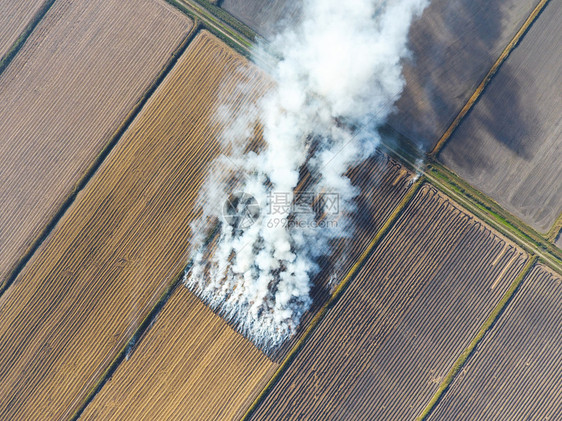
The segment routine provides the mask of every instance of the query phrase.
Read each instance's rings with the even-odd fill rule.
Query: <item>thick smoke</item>
[[[260,103],[248,107],[245,118],[230,121],[229,104],[223,104],[217,113],[227,127],[224,137],[230,153],[217,162],[219,170],[212,172],[204,193],[204,215],[194,228],[202,236],[197,240],[192,265],[185,275],[185,284],[222,315],[237,324],[238,328],[257,345],[265,349],[273,349],[295,332],[301,317],[311,304],[310,291],[311,279],[318,271],[318,258],[329,253],[330,240],[352,234],[346,215],[353,207],[353,199],[359,193],[345,175],[348,170],[373,154],[379,142],[378,127],[385,122],[404,86],[400,61],[408,54],[407,41],[410,23],[426,6],[427,0],[399,0],[387,1],[365,0],[308,0],[304,2],[301,23],[285,30],[274,39],[269,47],[279,59],[273,73],[275,85]],[[244,213],[225,221],[213,203],[224,203],[230,197],[231,211]],[[256,121],[263,129],[263,144],[251,150],[245,146],[254,139]],[[243,192],[254,197],[261,211],[248,196],[232,195],[231,192]],[[339,200],[339,215],[333,215],[334,201]],[[310,201],[302,200],[300,189],[305,189]],[[215,236],[214,241],[206,241],[211,230]]]

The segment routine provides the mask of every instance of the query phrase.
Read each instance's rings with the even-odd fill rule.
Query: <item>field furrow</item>
[[[360,193],[355,200],[356,208],[352,210],[341,208],[342,217],[348,219],[339,223],[350,222],[349,236],[332,241],[330,253],[320,260],[321,270],[312,280],[312,286],[311,295],[313,299],[313,307],[304,315],[297,334],[273,355],[274,360],[282,360],[291,347],[299,340],[319,308],[328,301],[334,290],[347,275],[351,269],[365,251],[376,234],[406,194],[412,185],[415,175],[401,164],[384,153],[378,152],[374,156],[349,171],[348,175],[354,185],[360,189]],[[305,184],[302,190],[306,190]]]
[[[277,366],[247,340],[238,333],[183,286],[179,286],[158,317],[156,322],[128,361],[122,362],[112,377],[90,403],[80,418],[84,420],[118,420],[129,419],[140,420],[217,419],[226,420],[239,418],[263,386]]]
[[[292,362],[253,414],[251,419],[352,419],[369,414],[370,419],[414,419],[422,410],[438,387],[441,380],[478,330],[481,324],[523,267],[527,257],[522,251],[488,228],[434,188],[426,184],[417,194],[392,228],[307,340]]]
[[[40,239],[47,227],[99,156],[110,143],[122,124],[158,77],[192,27],[192,22],[170,6],[158,0],[131,1],[111,0],[76,1],[58,0],[49,10],[10,64],[0,75],[0,239],[0,291],[18,267],[19,263]]]

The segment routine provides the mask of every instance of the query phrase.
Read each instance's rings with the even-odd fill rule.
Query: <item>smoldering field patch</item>
[[[263,350],[275,349],[295,333],[303,315],[311,306],[311,279],[320,271],[319,258],[330,255],[332,240],[352,236],[354,229],[349,217],[355,210],[355,199],[360,192],[347,175],[350,169],[375,154],[380,140],[379,127],[385,123],[404,87],[401,60],[408,55],[407,42],[410,23],[423,9],[427,2],[419,0],[384,1],[358,0],[343,4],[338,1],[312,0],[303,4],[303,19],[274,38],[268,47],[279,59],[272,73],[275,84],[261,100],[244,106],[239,103],[220,103],[215,116],[225,128],[222,141],[227,152],[209,174],[206,188],[201,194],[202,217],[193,227],[197,234],[191,265],[184,278],[185,284],[205,302],[232,323],[247,337]],[[241,226],[241,218],[233,218],[235,224],[226,222],[217,203],[224,203],[235,192],[241,192],[254,198],[262,211],[256,214],[252,224]],[[333,216],[333,201],[314,200],[301,206],[306,212],[297,213],[298,192],[307,191],[314,197],[337,197],[338,212]],[[277,212],[262,212],[273,196],[284,195],[287,206]],[[338,223],[326,224],[330,218]],[[247,89],[243,84],[239,88],[242,92]],[[234,206],[235,214],[241,210]]]

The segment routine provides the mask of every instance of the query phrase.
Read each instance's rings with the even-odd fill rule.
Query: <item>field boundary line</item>
[[[228,23],[222,18],[214,14],[207,5],[203,6],[201,2],[194,0],[164,0],[168,3],[191,18],[200,22],[203,27],[223,41],[228,46],[260,67],[267,71],[271,70],[273,66],[273,57],[268,53],[264,51],[256,51],[254,47],[257,41],[266,44],[266,40],[255,33],[251,33],[255,38],[250,38],[240,31],[238,27],[244,25],[227,12],[220,9],[223,14],[229,16],[232,22]],[[236,25],[232,24],[235,20]]]
[[[193,4],[205,9],[214,17],[237,32],[239,34],[245,37],[248,41],[253,42],[260,40],[260,42],[264,42],[265,38],[250,27],[221,7],[206,0],[182,0],[185,2]]]
[[[448,128],[435,145],[429,154],[430,156],[434,157],[438,154],[465,117],[471,110],[495,75],[514,49],[519,43],[544,9],[550,0],[540,0],[529,16],[515,35],[502,52],[498,58],[459,113],[454,119]]]
[[[237,51],[247,57],[253,45],[253,41],[248,39],[243,35],[213,15],[205,8],[199,5],[193,3],[188,0],[164,0],[169,4],[189,17],[200,22],[211,32],[220,38]]]
[[[535,265],[539,257],[533,254],[529,259],[517,277],[512,283],[509,288],[495,307],[481,327],[479,331],[472,341],[455,362],[445,377],[439,388],[433,396],[429,403],[418,417],[417,421],[427,420],[427,418],[440,401],[449,388],[454,379],[486,334],[494,325],[501,315],[517,291],[528,274]]]
[[[78,407],[70,418],[73,421],[78,420],[86,408],[93,400],[99,391],[100,392],[106,383],[112,376],[124,360],[133,354],[138,345],[155,322],[156,318],[160,312],[176,290],[180,286],[185,270],[184,266],[160,296],[156,303],[148,313],[131,336],[125,343],[114,359],[103,372],[100,378],[81,401]]]
[[[423,169],[423,173],[429,183],[437,187],[445,194],[457,201],[461,206],[522,248],[528,253],[539,255],[548,267],[562,275],[562,251],[521,220],[507,211],[486,195],[473,187],[434,158],[427,156],[427,161]],[[415,168],[416,166],[411,157],[404,154],[391,144],[387,144],[383,138],[381,142],[382,147],[392,152],[393,156],[410,167]],[[405,142],[413,145],[412,141],[406,137],[401,136]],[[562,214],[559,221],[562,225]]]
[[[152,95],[174,66],[178,59],[186,49],[191,41],[200,30],[200,25],[195,21],[191,29],[171,55],[155,78],[124,119],[106,145],[97,156],[93,159],[91,164],[84,174],[75,184],[67,197],[53,216],[37,237],[8,272],[4,282],[0,281],[0,296],[4,293],[14,281],[41,245],[46,239],[74,202],[79,193],[83,190],[94,175],[101,166],[103,162],[113,149]]]
[[[562,252],[550,242],[545,241],[542,236],[502,208],[482,193],[472,187],[441,164],[430,159],[424,174],[430,183],[437,187],[464,207],[473,214],[517,244],[530,254],[535,254],[542,258],[550,268],[562,275]]]
[[[0,74],[6,69],[17,54],[43,18],[47,13],[56,0],[46,0],[23,30],[4,56],[0,58]]]
[[[388,217],[383,225],[377,232],[366,248],[342,280],[337,286],[326,303],[324,303],[310,322],[300,338],[293,346],[270,379],[261,391],[252,404],[241,418],[242,421],[247,421],[280,378],[298,353],[329,309],[335,304],[349,283],[355,276],[376,247],[398,220],[411,200],[421,187],[426,181],[423,176],[413,183],[398,205]]]
[[[155,323],[158,316],[172,296],[181,285],[186,272],[191,268],[194,260],[189,260],[172,279],[173,279],[142,321],[123,346],[116,356],[103,373],[99,381],[95,383],[80,404],[70,419],[74,421],[79,419],[79,418],[98,393],[102,390],[107,381],[110,380],[123,361],[131,357],[138,347],[141,342],[147,335],[152,327]],[[205,238],[204,245],[208,245],[218,234],[218,226]],[[194,297],[200,300],[198,296],[192,293],[192,291],[186,288]]]

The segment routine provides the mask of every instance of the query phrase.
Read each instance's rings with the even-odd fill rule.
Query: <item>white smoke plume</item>
[[[264,350],[275,348],[294,333],[304,312],[310,307],[311,277],[318,272],[318,257],[329,254],[330,240],[352,234],[352,229],[344,215],[331,225],[329,201],[299,204],[301,211],[296,216],[294,206],[278,206],[272,211],[271,201],[280,199],[294,205],[299,183],[307,173],[306,191],[318,198],[339,196],[339,207],[347,212],[353,208],[353,199],[359,193],[345,175],[348,170],[373,154],[379,142],[378,127],[384,124],[404,86],[400,61],[408,55],[407,42],[411,21],[422,12],[428,0],[305,0],[300,23],[287,29],[274,38],[269,47],[279,59],[273,73],[275,86],[263,100],[247,109],[246,118],[223,122],[228,126],[224,136],[230,151],[228,157],[220,158],[219,171],[212,172],[202,196],[207,204],[225,202],[232,192],[243,192],[254,197],[259,205],[260,213],[246,197],[236,196],[231,208],[247,215],[225,223],[216,207],[208,206],[194,228],[198,233],[207,232],[214,226],[210,221],[217,221],[215,241],[205,245],[203,234],[197,241],[191,267],[186,271],[184,282],[210,306],[236,325],[242,333]],[[256,120],[263,126],[263,146],[256,152],[247,152],[244,147],[253,137]],[[217,111],[218,116],[229,115],[227,104]],[[253,224],[246,224],[249,218],[254,218]]]

